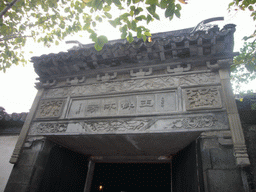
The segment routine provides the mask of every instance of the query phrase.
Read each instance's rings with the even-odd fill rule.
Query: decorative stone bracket
[[[187,64],[187,67],[181,67],[180,63],[179,65],[176,66],[178,67],[171,69],[171,68],[169,65],[167,68],[167,72],[172,73],[179,73],[183,72],[188,71],[191,69],[191,64]]]
[[[143,69],[139,69],[139,72],[134,73],[133,70],[130,70],[130,76],[135,77],[142,77],[147,76],[152,74],[152,68],[149,68],[148,72],[143,71]]]
[[[67,84],[76,85],[80,83],[83,83],[85,80],[85,76],[84,76],[80,79],[77,77],[73,77],[75,78],[71,80],[71,78],[67,78],[66,81]]]
[[[97,80],[100,81],[108,81],[112,79],[115,79],[117,76],[117,72],[114,72],[114,74],[112,76],[107,73],[105,73],[105,75],[101,77],[99,76],[101,75],[97,75]]]
[[[36,87],[39,88],[48,88],[53,86],[57,84],[57,80],[55,79],[53,80],[48,80],[44,83],[40,82],[36,83]]]
[[[229,68],[232,63],[232,59],[227,59],[223,60],[218,60],[217,63],[213,64],[209,63],[211,62],[209,61],[206,62],[207,68],[211,69],[211,71],[216,71],[220,69]]]

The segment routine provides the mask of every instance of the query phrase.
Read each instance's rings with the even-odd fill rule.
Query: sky
[[[235,44],[234,51],[238,52],[243,45],[242,37],[252,34],[255,28],[255,24],[250,17],[250,13],[242,11],[228,11],[228,5],[232,0],[188,0],[188,4],[182,5],[181,18],[175,18],[171,21],[160,15],[161,21],[155,21],[148,26],[152,33],[164,32],[169,31],[192,27],[195,27],[200,21],[214,17],[224,17],[226,20],[217,22],[220,28],[226,24],[231,23],[237,25],[235,35]],[[0,70],[0,106],[5,108],[6,112],[10,114],[14,112],[20,113],[21,112],[28,112],[31,107],[37,91],[34,86],[35,86],[37,75],[34,71],[32,63],[28,62],[27,66],[18,65],[20,66],[13,66],[4,73]],[[56,53],[63,51],[65,51],[75,45],[67,45],[64,41],[58,46],[52,46],[49,48],[45,47],[41,44],[35,43],[29,40],[24,49],[26,59],[28,59],[34,56],[39,56],[43,54]],[[98,32],[107,36],[109,40],[119,39],[120,35],[118,29],[115,29],[104,23]],[[84,44],[91,43],[87,34],[81,33],[78,35],[68,37],[64,40],[77,40]],[[250,89],[256,87],[253,82],[244,87],[245,91],[249,86]]]

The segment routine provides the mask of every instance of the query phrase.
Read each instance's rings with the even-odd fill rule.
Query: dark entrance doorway
[[[106,192],[119,192],[123,191],[127,192],[156,191],[171,191],[171,163],[96,163],[95,166],[94,174],[91,188],[91,192],[97,192],[101,191]]]

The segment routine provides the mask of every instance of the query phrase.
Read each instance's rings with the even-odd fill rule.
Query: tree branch
[[[19,1],[20,0],[14,0],[6,6],[0,13],[0,18],[2,18],[7,11]]]
[[[18,38],[24,38],[31,37],[33,36],[25,35],[23,36],[19,34],[15,34],[13,35],[5,36],[2,38],[0,38],[0,42],[3,41],[7,41],[11,39]]]

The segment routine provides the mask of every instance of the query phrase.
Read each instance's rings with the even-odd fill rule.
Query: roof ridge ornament
[[[224,17],[213,17],[215,18],[210,18],[202,21],[189,33],[194,33],[198,31],[207,31],[213,28],[218,28],[218,26],[216,25],[210,25],[212,24],[205,25],[208,23],[216,21],[223,21],[224,19]]]

